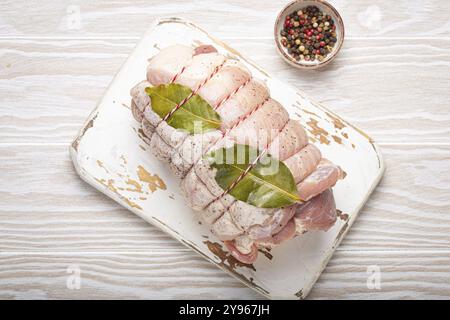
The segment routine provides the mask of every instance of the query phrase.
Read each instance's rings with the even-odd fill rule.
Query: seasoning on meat
[[[152,153],[160,160],[166,162],[173,173],[181,179],[180,186],[188,206],[200,212],[203,218],[210,226],[212,231],[226,246],[234,257],[245,264],[255,262],[259,247],[272,247],[310,230],[328,230],[336,221],[336,210],[331,189],[341,176],[340,168],[322,157],[320,152],[314,145],[309,144],[306,132],[298,121],[291,119],[281,104],[271,98],[267,86],[259,80],[253,78],[247,67],[237,60],[221,55],[212,46],[190,47],[176,45],[165,48],[149,60],[146,79],[131,89],[133,116],[142,126],[150,141]],[[221,124],[214,129],[189,132],[172,126],[169,119],[179,110],[174,110],[168,114],[166,121],[151,107],[154,101],[145,91],[160,92],[146,88],[177,84],[193,91],[187,99],[181,100],[181,104],[190,103],[199,95],[218,115]],[[257,206],[261,201],[251,202],[257,197],[273,197],[276,192],[283,192],[284,185],[278,181],[276,172],[271,176],[272,182],[263,180],[267,171],[246,180],[246,174],[253,174],[253,170],[269,170],[270,166],[259,166],[259,162],[274,158],[288,172],[297,191],[298,201],[284,206],[267,207]],[[248,161],[244,164],[234,161],[238,170],[234,174],[233,179],[239,176],[240,181],[232,180],[223,169],[219,178],[217,167],[213,167],[208,156],[218,151],[231,150],[237,145],[247,146],[247,152],[254,149],[260,156],[253,157],[257,162]],[[237,199],[232,192],[218,183],[219,179],[228,179],[227,186],[244,190],[253,198],[247,201]],[[183,111],[183,104],[176,107]]]

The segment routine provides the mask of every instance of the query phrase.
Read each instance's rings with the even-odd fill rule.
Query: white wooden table
[[[379,142],[388,165],[384,178],[310,294],[308,298],[450,298],[450,2],[443,0],[400,1],[338,0],[332,1],[344,18],[347,34],[344,47],[336,61],[324,70],[305,72],[292,69],[277,56],[272,37],[272,27],[276,14],[286,1],[178,1],[151,0],[110,2],[106,1],[17,1],[3,1],[0,5],[0,299],[38,298],[261,298],[256,293],[244,286],[155,228],[149,225],[81,181],[74,172],[68,154],[69,143],[101,97],[115,73],[153,19],[162,16],[180,16],[194,21],[255,61],[274,75],[305,91],[351,122],[363,129]],[[76,282],[80,271],[81,283]]]

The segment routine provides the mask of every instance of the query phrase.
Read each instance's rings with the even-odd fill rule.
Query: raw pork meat
[[[283,106],[271,98],[267,86],[259,80],[253,78],[247,67],[237,60],[229,58],[219,53],[211,46],[190,47],[175,45],[163,49],[149,61],[146,79],[131,89],[131,107],[134,118],[141,124],[145,134],[149,137],[153,154],[162,161],[167,162],[175,175],[181,178],[180,186],[189,207],[202,212],[202,217],[211,227],[212,232],[224,243],[234,257],[244,263],[252,263],[257,257],[258,247],[272,247],[310,230],[328,230],[336,220],[336,209],[331,188],[341,176],[340,168],[322,157],[318,148],[308,142],[307,134],[299,122],[290,118]],[[236,199],[220,187],[215,178],[217,172],[203,156],[209,152],[236,144],[248,145],[271,155],[284,162],[293,175],[301,201],[284,208],[260,208]],[[144,89],[165,84],[176,83],[187,87],[200,96],[218,113],[221,119],[220,127],[216,130],[191,134],[185,131],[173,128],[152,109],[151,99]]]

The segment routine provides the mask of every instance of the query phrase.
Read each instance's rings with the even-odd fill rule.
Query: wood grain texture
[[[346,41],[340,55],[328,68],[311,72],[299,72],[288,67],[278,56],[273,45],[272,27],[276,14],[288,0],[276,1],[221,1],[155,0],[119,1],[15,1],[5,0],[0,6],[0,299],[51,298],[262,298],[168,236],[145,222],[78,179],[69,160],[68,144],[102,96],[107,86],[140,37],[154,19],[163,16],[180,16],[194,21],[253,60],[275,76],[301,89],[368,133],[380,142],[387,165],[385,176],[310,294],[311,299],[336,298],[340,299],[399,298],[450,299],[450,131],[449,127],[450,15],[450,2],[439,0],[372,1],[330,0],[341,12],[346,26]],[[81,267],[82,285],[81,290],[69,290],[66,285],[70,265]],[[368,269],[373,265],[381,270],[381,289],[367,289]]]
[[[273,25],[277,12],[291,0],[271,1],[249,1],[231,0],[223,1],[217,0],[203,1],[175,0],[171,1],[141,0],[129,2],[125,1],[60,1],[56,2],[28,1],[26,5],[21,1],[2,1],[2,9],[0,13],[0,36],[35,36],[94,37],[140,37],[153,19],[163,16],[178,16],[198,22],[206,29],[222,38],[229,38],[236,35],[247,38],[260,37],[271,38],[273,34]],[[432,0],[412,1],[405,0],[399,1],[383,0],[375,2],[368,0],[336,0],[330,1],[340,12],[345,22],[347,35],[351,37],[370,36],[415,37],[448,36],[450,31],[448,20],[450,13],[450,5],[449,1]]]
[[[0,251],[6,252],[39,251],[72,251],[108,250],[119,251],[180,248],[179,244],[161,231],[147,224],[79,179],[73,169],[67,151],[68,146],[0,146],[0,218]],[[450,212],[450,167],[448,163],[450,156],[450,146],[424,146],[419,149],[415,146],[381,146],[386,158],[387,169],[385,176],[338,250],[352,251],[389,250],[450,249],[450,218],[446,213]]]
[[[191,299],[212,297],[217,298],[261,298],[261,296],[221,271],[198,255],[187,250],[160,251],[154,250],[130,253],[99,252],[67,253],[55,253],[18,255],[6,253],[0,254],[0,298],[17,299],[35,298],[46,299],[67,298],[82,299],[87,297],[109,299],[162,299],[166,298],[177,299]],[[67,268],[79,268],[81,272],[81,285],[80,290],[70,290],[67,286],[68,277],[72,274],[67,272]]]
[[[379,142],[450,142],[450,116],[447,105],[441,102],[450,100],[448,81],[441,81],[450,75],[450,38],[446,40],[428,40],[425,44],[412,40],[349,40],[335,62],[325,69],[301,73],[288,66],[277,54],[271,40],[229,40],[230,45],[259,64],[277,78],[282,79],[318,100],[352,123],[360,127]],[[135,44],[135,40],[0,40],[0,55],[2,59],[0,74],[0,143],[31,142],[70,142],[102,96],[109,83]]]
[[[0,299],[55,299],[60,298],[80,299],[88,297],[95,299],[186,299],[206,298],[221,299],[261,299],[260,295],[245,287],[194,253],[187,250],[156,251],[152,250],[126,253],[105,252],[65,253],[38,253],[22,254],[6,253],[0,254]],[[386,299],[399,298],[446,299],[450,298],[450,285],[447,280],[450,276],[450,253],[439,251],[417,251],[413,252],[395,251],[373,251],[369,252],[353,251],[337,251],[309,295],[311,299],[328,297],[336,299]],[[79,268],[81,278],[80,289],[68,289],[67,284],[75,268]],[[373,270],[380,271],[380,284],[379,289],[366,285]]]

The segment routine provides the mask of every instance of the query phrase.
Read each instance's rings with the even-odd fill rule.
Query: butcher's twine
[[[171,84],[175,82],[178,77],[185,71],[186,67],[187,66],[183,66],[181,70],[176,74],[174,76],[170,82]]]
[[[275,137],[270,141],[268,141],[265,147],[261,152],[254,160],[251,164],[249,164],[245,171],[241,173],[239,177],[225,190],[221,196],[222,197],[229,193],[249,172],[258,162],[261,158],[268,150],[271,144],[279,135],[283,130],[287,124],[289,122],[288,121],[282,126],[284,127],[280,128]]]
[[[217,110],[221,105],[227,101],[233,96],[235,95],[244,87],[250,82],[251,78],[250,78],[243,83],[243,84],[238,87],[223,99],[214,107],[214,110]]]
[[[196,87],[197,88],[193,91],[179,103],[163,118],[163,121],[167,121],[173,114],[175,112],[181,107],[205,85],[214,75],[218,73],[218,72],[223,66],[224,65],[226,60],[219,65],[220,66],[215,67],[214,71]]]
[[[254,160],[251,164],[249,164],[245,171],[241,173],[237,179],[223,192],[221,196],[217,197],[213,202],[229,193],[250,171],[258,162],[261,158],[268,150],[271,144],[281,132],[286,125],[286,123],[279,131],[276,137],[272,141],[268,142],[263,150]],[[163,121],[167,121],[171,116],[200,90],[213,76],[217,74],[224,65],[226,61],[226,59],[223,63],[216,67],[212,73],[206,78],[186,97],[171,110],[163,119]],[[263,106],[270,98],[266,98],[265,100],[254,108],[247,114],[236,122],[232,127],[222,133],[222,138],[226,136],[229,132],[237,127]],[[214,108],[215,111],[223,104],[236,94],[251,81],[251,77],[229,94],[217,104]],[[179,76],[186,70],[186,66],[183,66],[181,70],[176,74],[175,74],[170,83],[174,83]]]

